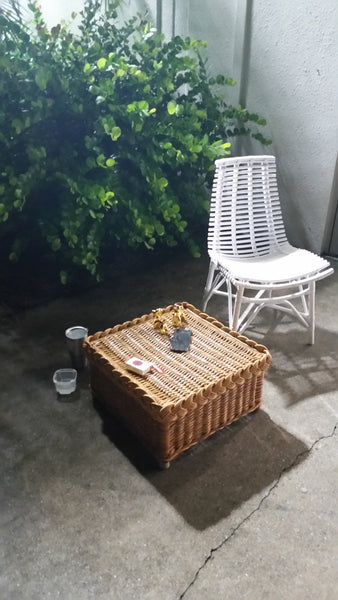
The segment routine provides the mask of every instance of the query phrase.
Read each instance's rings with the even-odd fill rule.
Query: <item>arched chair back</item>
[[[209,250],[219,252],[226,256],[247,258],[255,256],[263,256],[272,253],[287,242],[279,198],[276,173],[276,164],[274,156],[251,156],[249,157],[217,160],[211,198],[208,243]]]

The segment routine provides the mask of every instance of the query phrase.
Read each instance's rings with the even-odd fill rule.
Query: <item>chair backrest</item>
[[[269,254],[287,242],[278,193],[275,156],[267,155],[261,156],[247,156],[221,159],[214,161],[216,166],[212,190],[210,212],[208,238],[208,250],[219,252],[228,256],[245,258]]]

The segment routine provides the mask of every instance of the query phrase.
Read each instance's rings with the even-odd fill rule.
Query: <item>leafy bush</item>
[[[168,42],[138,16],[119,26],[117,16],[118,0],[110,3],[109,13],[101,14],[99,0],[86,0],[78,31],[74,34],[69,24],[62,23],[49,30],[38,7],[30,2],[34,27],[16,23],[15,31],[3,25],[0,32],[0,238],[8,244],[10,259],[14,261],[36,240],[43,240],[47,247],[60,255],[61,278],[65,283],[72,263],[86,268],[93,276],[99,276],[104,250],[115,246],[137,248],[144,245],[151,250],[158,242],[170,246],[184,242],[196,256],[199,250],[193,235],[208,212],[208,191],[215,160],[229,153],[229,138],[238,134],[253,135],[265,141],[259,132],[251,133],[248,122],[264,125],[264,120],[238,107],[229,106],[216,90],[221,86],[236,83],[221,75],[213,79],[208,77],[200,52],[203,42],[177,36]]]

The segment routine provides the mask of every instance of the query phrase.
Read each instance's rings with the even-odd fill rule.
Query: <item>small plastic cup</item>
[[[76,390],[77,370],[69,368],[61,369],[55,371],[53,377],[53,381],[55,385],[56,392],[61,395],[67,395],[72,393]]]

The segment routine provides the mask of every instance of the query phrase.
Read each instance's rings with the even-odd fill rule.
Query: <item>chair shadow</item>
[[[131,462],[134,466],[175,509],[191,526],[198,530],[204,530],[230,515],[235,509],[266,488],[272,485],[284,470],[305,458],[308,450],[304,443],[274,423],[264,411],[260,410],[243,418],[211,436],[183,453],[173,462],[168,470],[160,470],[154,460],[133,435],[95,399],[94,407],[101,418],[103,432]]]
[[[268,347],[272,357],[272,362],[266,377],[271,382],[281,390],[288,406],[291,406],[305,400],[326,394],[336,393],[338,389],[338,332],[330,331],[317,326],[315,343],[312,347],[304,342],[304,334],[296,330],[290,332],[284,332],[279,329],[278,335],[270,331],[260,341]]]
[[[286,403],[290,406],[317,396],[337,392],[338,388],[338,333],[337,326],[331,330],[316,325],[314,345],[308,345],[307,340],[308,333],[305,329],[287,316],[270,309],[262,309],[262,316],[243,334],[267,347],[272,356],[272,362],[266,375],[267,379],[280,389],[286,399]],[[211,314],[220,320],[222,316],[221,311],[214,310]]]

